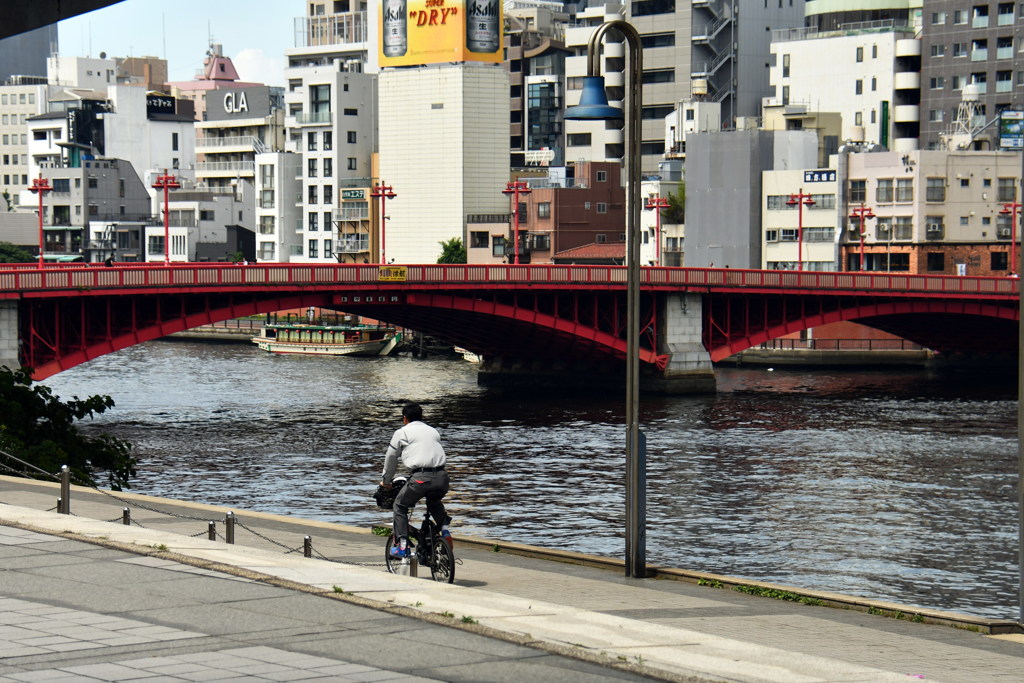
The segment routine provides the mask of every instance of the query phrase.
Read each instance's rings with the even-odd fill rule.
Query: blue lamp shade
[[[568,107],[565,111],[564,118],[571,120],[597,120],[620,119],[624,118],[624,114],[621,109],[609,105],[605,89],[604,76],[586,76],[584,80],[579,105]]]

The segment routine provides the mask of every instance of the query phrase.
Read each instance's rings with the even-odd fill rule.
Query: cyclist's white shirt
[[[413,421],[396,430],[390,442],[385,458],[382,480],[385,484],[390,484],[396,472],[399,455],[404,467],[408,469],[439,467],[445,465],[446,457],[438,431],[421,421]]]

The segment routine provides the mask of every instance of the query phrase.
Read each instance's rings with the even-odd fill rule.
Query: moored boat
[[[373,356],[390,354],[401,339],[401,335],[394,328],[362,325],[339,325],[283,324],[274,323],[264,325],[259,336],[253,337],[252,341],[261,349],[269,352],[287,354]]]

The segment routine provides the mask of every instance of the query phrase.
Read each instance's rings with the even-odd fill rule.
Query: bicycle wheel
[[[395,544],[395,539],[393,535],[389,536],[385,548],[385,560],[387,569],[389,573],[397,574],[400,573],[399,568],[401,564],[401,560],[391,556],[391,549]],[[416,539],[411,536],[408,540],[411,556],[415,556],[416,550]]]
[[[431,556],[430,569],[433,580],[441,582],[453,583],[455,575],[455,562],[452,550],[446,541],[439,536],[434,536]]]

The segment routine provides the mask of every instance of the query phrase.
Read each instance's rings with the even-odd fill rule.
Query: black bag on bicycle
[[[392,510],[397,496],[406,483],[406,479],[394,479],[390,488],[386,488],[381,485],[378,486],[373,495],[375,502],[379,509]]]

